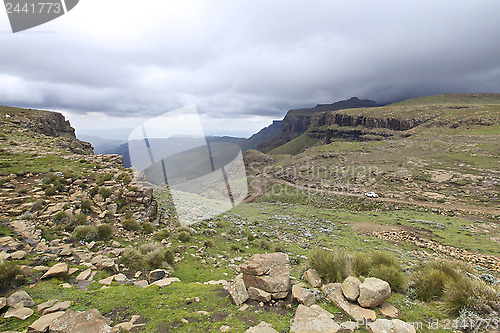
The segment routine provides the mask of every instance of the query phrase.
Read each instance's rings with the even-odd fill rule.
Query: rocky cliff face
[[[45,114],[26,119],[21,121],[26,127],[39,134],[42,134],[53,137],[66,136],[76,139],[75,130],[65,118],[61,113],[53,112],[46,112]]]
[[[338,112],[317,112],[311,118],[310,125],[316,127],[336,125],[353,127],[360,126],[368,128],[384,128],[396,131],[404,131],[417,126],[424,122],[426,120],[415,119],[393,118],[376,118],[360,115],[351,115]]]

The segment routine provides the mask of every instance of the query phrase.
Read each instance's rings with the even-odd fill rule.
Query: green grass
[[[321,140],[313,138],[309,136],[306,132],[298,137],[277,148],[276,148],[269,152],[271,156],[275,154],[279,155],[282,154],[286,154],[295,155],[301,152],[305,149],[313,146]]]

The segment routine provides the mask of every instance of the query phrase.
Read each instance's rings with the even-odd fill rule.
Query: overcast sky
[[[63,111],[80,133],[92,129],[125,127],[132,128],[145,118],[192,104],[197,106],[208,134],[225,134],[247,136],[270,124],[272,119],[281,119],[288,109],[333,102],[354,96],[386,103],[413,97],[451,92],[481,92],[500,93],[500,0],[456,1],[425,0],[415,1],[387,0],[306,1],[256,0],[248,1],[82,0],[74,9],[58,19],[24,32],[12,34],[6,12],[0,13],[0,104]]]

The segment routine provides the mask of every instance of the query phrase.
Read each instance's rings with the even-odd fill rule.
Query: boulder
[[[255,254],[247,261],[240,265],[240,270],[243,275],[243,280],[246,287],[254,287],[270,293],[275,293],[288,292],[290,288],[290,277],[289,260],[288,255],[281,253],[272,253],[270,254]]]
[[[42,279],[56,277],[63,277],[67,276],[68,268],[67,264],[65,263],[58,263],[51,267],[41,278]]]
[[[351,277],[346,278],[342,284],[342,291],[345,297],[350,301],[356,301],[359,295],[359,287],[361,283],[360,280],[355,277],[349,276]]]
[[[391,296],[391,290],[389,285],[387,282],[377,278],[366,278],[364,282],[359,286],[360,294],[358,298],[358,302],[362,307],[367,308],[372,308],[377,306],[387,299]]]
[[[6,299],[6,305],[10,307],[15,307],[19,304],[21,304],[26,307],[31,307],[35,305],[35,303],[31,297],[23,290],[18,290],[20,291],[17,291],[11,295]]]
[[[150,272],[148,277],[148,281],[150,284],[154,282],[162,279],[165,277],[167,272],[165,270],[161,269],[157,269]]]
[[[245,333],[277,333],[279,332],[275,330],[272,324],[267,323],[263,321],[256,326],[250,328],[245,331]]]
[[[177,278],[173,277],[174,278],[164,278],[160,280],[156,281],[149,285],[155,285],[161,287],[165,287],[169,285],[173,282],[179,282],[181,281]]]
[[[303,288],[299,285],[294,285],[292,288],[292,298],[301,304],[308,306],[315,304],[316,300],[314,294],[306,289]]]
[[[249,287],[247,291],[250,299],[259,301],[264,302],[269,302],[271,299],[271,294],[267,292],[257,288],[251,287]]]
[[[36,310],[38,313],[42,313],[44,310],[49,308],[55,304],[56,302],[57,304],[57,300],[50,300],[36,306]]]
[[[93,257],[90,263],[99,269],[107,270],[111,271],[115,271],[115,263],[113,259],[103,255],[98,255],[94,257]]]
[[[357,322],[365,322],[369,320],[372,321],[376,320],[376,313],[369,309],[365,309],[354,303],[349,302],[345,297],[342,292],[342,285],[339,283],[330,283],[322,288],[323,292],[327,294],[327,298],[338,308],[342,311],[353,320]]]
[[[371,323],[367,324],[368,331],[374,333],[416,333],[415,327],[409,323],[407,323],[398,319],[389,320],[387,319],[378,319]]]
[[[107,324],[104,318],[96,308],[82,312],[78,311],[68,310],[61,316],[57,318],[50,324],[49,329],[50,333],[86,333],[90,332],[95,333],[108,333],[112,332],[112,328]]]
[[[67,301],[63,302],[59,302],[52,306],[43,310],[41,315],[45,315],[50,314],[56,312],[63,311],[67,310],[70,306],[71,305],[71,301]]]
[[[4,314],[4,318],[16,317],[22,320],[25,320],[31,316],[34,312],[32,309],[22,306],[23,305],[19,303],[17,307],[9,308],[7,312]]]
[[[49,327],[52,322],[56,319],[60,317],[65,313],[61,311],[62,312],[56,312],[45,315],[41,317],[31,324],[28,328],[28,333],[41,333],[48,332]]]
[[[284,299],[288,296],[288,291],[284,291],[286,292],[273,293],[271,294],[271,298],[275,300]]]
[[[297,309],[291,326],[290,333],[314,333],[318,332],[329,333],[337,333],[341,328],[335,321],[333,315],[319,306],[314,304],[310,307],[300,304]]]
[[[245,284],[243,280],[242,274],[239,274],[234,280],[227,285],[227,289],[229,293],[231,298],[235,305],[240,305],[246,301],[249,297]]]
[[[16,260],[20,260],[25,258],[26,254],[27,254],[26,251],[20,250],[11,253],[11,258]]]
[[[87,270],[85,270],[79,274],[76,278],[76,280],[88,280],[90,277],[92,273],[92,271],[89,267]]]
[[[310,285],[314,288],[320,287],[322,285],[322,281],[321,278],[316,270],[311,268],[304,272],[304,277]]]

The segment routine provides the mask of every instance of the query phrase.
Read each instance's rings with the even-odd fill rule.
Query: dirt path
[[[500,216],[500,209],[491,207],[479,207],[467,205],[459,205],[439,203],[397,199],[380,197],[378,198],[371,198],[370,200],[395,204],[408,205],[414,205],[432,208],[436,208],[448,210],[459,210],[471,214],[478,214],[476,213],[495,216]],[[273,178],[260,178],[253,190],[252,194],[247,197],[243,202],[252,202],[261,194],[265,193],[267,182],[271,181],[282,184],[294,187],[294,188],[321,193],[325,193],[342,196],[348,196],[361,198],[365,198],[364,194],[358,194],[346,192],[328,191],[330,190],[319,189],[298,185],[281,179]]]

